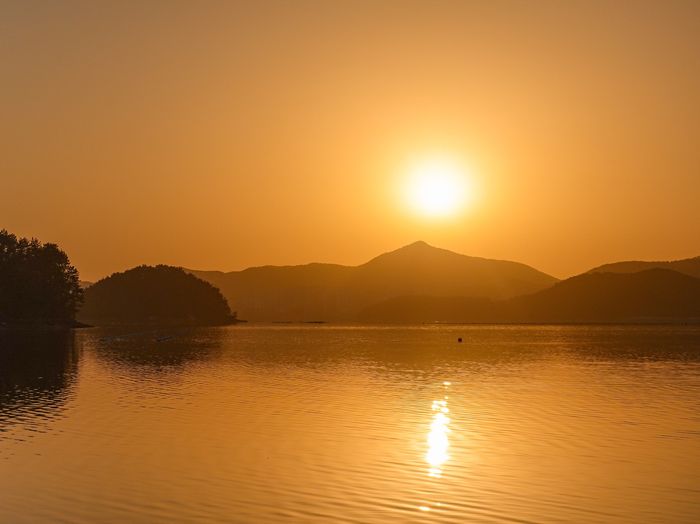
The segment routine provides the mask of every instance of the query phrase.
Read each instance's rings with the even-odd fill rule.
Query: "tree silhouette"
[[[19,238],[3,229],[0,233],[0,322],[11,323],[33,323],[66,324],[72,323],[83,296],[79,281],[78,271],[70,263],[68,256],[54,243],[42,243],[36,239]]]
[[[233,320],[227,301],[216,287],[177,267],[159,265],[154,267],[144,265],[122,272],[116,273],[95,283],[85,291],[85,303],[79,314],[79,319],[92,324],[148,324],[152,323],[177,324],[224,324]]]

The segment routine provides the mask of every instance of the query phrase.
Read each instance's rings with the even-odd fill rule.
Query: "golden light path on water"
[[[433,400],[431,408],[434,413],[430,425],[430,430],[427,437],[427,449],[425,460],[429,466],[428,471],[428,476],[438,479],[442,477],[442,467],[449,458],[449,445],[450,423],[448,403],[449,398],[447,394],[444,394],[442,399]],[[418,509],[426,512],[431,510],[430,506],[426,505],[421,505]],[[452,382],[445,381],[442,385],[446,393]],[[442,506],[438,502],[436,506]]]

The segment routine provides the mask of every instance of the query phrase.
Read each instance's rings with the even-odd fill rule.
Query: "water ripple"
[[[0,521],[5,522],[415,522],[697,522],[700,517],[700,329],[694,327],[528,326],[248,326],[182,330],[172,333],[122,332],[117,329],[81,331],[73,342],[41,349],[46,359],[24,358],[0,369]]]

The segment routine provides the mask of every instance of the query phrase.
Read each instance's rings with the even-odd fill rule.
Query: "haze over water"
[[[6,339],[0,395],[0,522],[387,522],[698,522],[700,515],[700,328],[696,326],[392,326],[347,326],[251,325],[162,331],[102,329],[83,330],[57,339],[55,334],[33,335],[32,340]]]

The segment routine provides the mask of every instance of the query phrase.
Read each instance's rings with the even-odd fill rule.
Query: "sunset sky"
[[[320,262],[355,264],[418,239],[465,254],[523,262],[561,278],[606,262],[628,259],[673,259],[700,255],[700,1],[532,2],[348,1],[212,2],[26,2],[0,3],[0,228],[60,244],[88,281],[143,263],[165,263],[199,269],[237,270],[251,265]],[[433,213],[416,201],[415,171],[434,161],[453,169],[460,184],[436,198],[455,198]]]

